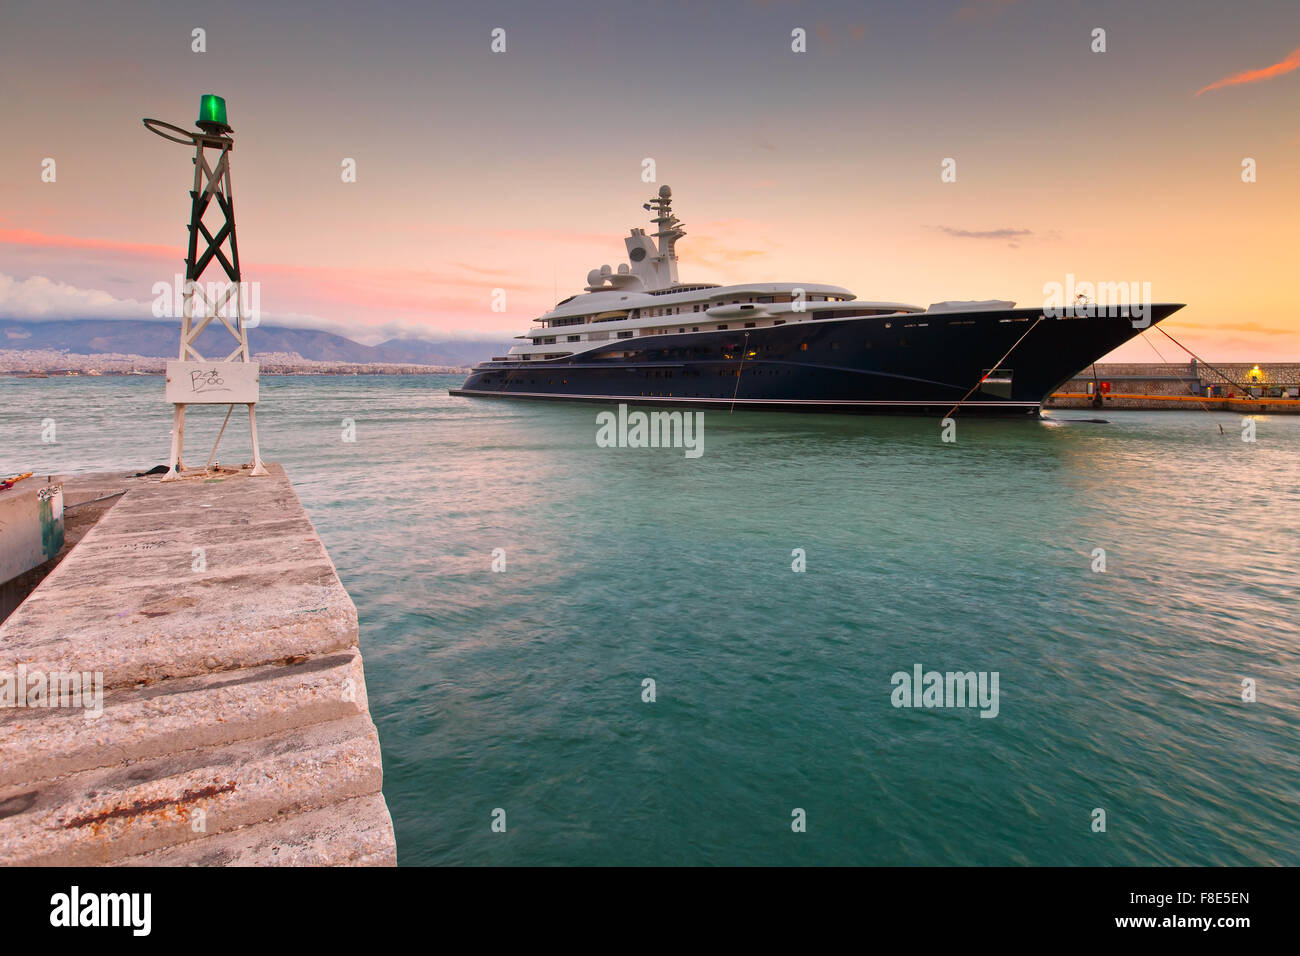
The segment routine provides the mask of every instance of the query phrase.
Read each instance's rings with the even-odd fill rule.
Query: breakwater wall
[[[1244,413],[1300,413],[1300,363],[1189,363],[1103,363],[1083,370],[1044,402],[1044,408],[1080,408],[1095,407],[1153,410],[1206,408]]]

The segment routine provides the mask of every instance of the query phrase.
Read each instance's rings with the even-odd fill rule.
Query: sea
[[[283,464],[358,608],[366,678],[401,864],[576,865],[1263,865],[1300,864],[1300,418],[1208,412],[1049,412],[1044,420],[958,420],[948,438],[936,418],[704,411],[698,458],[679,447],[610,447],[597,441],[601,406],[450,397],[459,376],[263,376],[258,417],[263,457]],[[50,473],[148,469],[165,461],[172,417],[158,376],[0,379],[0,471]],[[186,437],[190,465],[207,458],[226,409],[190,408]],[[247,416],[234,414],[215,455],[223,465],[248,461]]]

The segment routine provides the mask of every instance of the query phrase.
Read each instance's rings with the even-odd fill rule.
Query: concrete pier
[[[395,833],[381,791],[382,767],[377,733],[369,714],[354,606],[281,467],[271,466],[271,476],[176,480],[121,477],[126,492],[0,628],[0,819],[0,862],[19,865],[65,864],[393,865]],[[20,672],[29,688],[51,688],[44,701],[12,699]],[[92,687],[102,680],[102,713],[95,717]]]

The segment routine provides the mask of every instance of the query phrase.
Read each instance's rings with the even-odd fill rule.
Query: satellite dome
[[[594,269],[589,272],[587,277],[589,286],[599,286],[603,281],[603,277],[599,269]]]
[[[623,275],[629,274],[629,267],[627,263],[621,263],[617,268],[618,274]]]
[[[607,276],[611,274],[611,266],[607,264],[603,264],[600,268],[599,272],[603,276]]]
[[[661,198],[671,198],[671,188],[667,185],[662,185],[659,190],[658,193]]]

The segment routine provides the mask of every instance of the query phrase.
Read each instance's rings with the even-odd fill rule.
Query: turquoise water
[[[950,445],[934,420],[705,412],[705,454],[691,461],[678,449],[596,448],[596,407],[449,398],[453,377],[264,378],[259,420],[265,458],[284,463],[359,610],[368,684],[402,864],[831,864],[1300,864],[1300,670],[1295,571],[1300,543],[1300,418],[1258,417],[1256,443],[1242,442],[1239,415],[1197,412],[1111,413],[1111,425],[963,421]],[[0,470],[77,471],[150,467],[165,458],[171,417],[158,377],[0,381]],[[975,709],[894,708],[891,674],[924,669],[999,673],[999,714],[987,720]],[[187,425],[191,464],[205,459],[224,411],[208,410]],[[246,423],[235,416],[217,460],[247,460]],[[57,444],[41,442],[42,420],[54,419]],[[493,809],[506,810],[507,832],[491,832]],[[1258,701],[1242,702],[1242,679],[1254,679]],[[807,832],[792,832],[793,809],[806,811]],[[1106,832],[1092,832],[1094,807],[1106,810]],[[806,572],[791,571],[793,549],[806,551]],[[1093,548],[1106,550],[1106,572],[1093,572]],[[655,680],[656,701],[642,702],[643,679]],[[491,571],[495,548],[505,549],[505,572]],[[343,442],[344,418],[355,422],[355,442]]]

